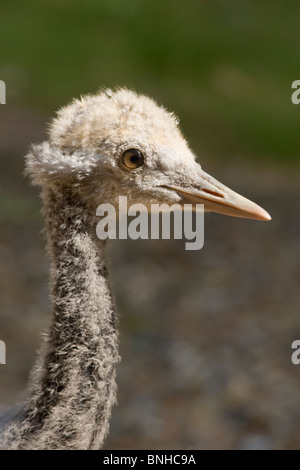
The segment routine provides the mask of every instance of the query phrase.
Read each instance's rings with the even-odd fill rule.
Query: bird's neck
[[[66,190],[55,192],[47,189],[44,193],[44,212],[48,237],[48,250],[51,261],[51,287],[53,307],[53,318],[51,327],[33,375],[33,387],[19,431],[19,447],[41,449],[94,449],[100,447],[107,432],[109,419],[116,395],[115,374],[115,366],[118,361],[118,337],[106,263],[104,242],[96,239],[96,227],[93,222],[94,217],[87,209],[81,200]]]

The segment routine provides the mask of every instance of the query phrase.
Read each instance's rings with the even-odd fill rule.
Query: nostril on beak
[[[204,192],[216,197],[220,198],[224,198],[224,195],[220,193],[214,192],[214,191],[202,188],[201,190]]]

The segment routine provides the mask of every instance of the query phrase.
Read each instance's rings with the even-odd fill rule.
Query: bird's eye
[[[123,167],[128,170],[133,170],[141,167],[144,163],[144,156],[140,150],[136,149],[129,149],[125,151],[124,151],[122,155],[121,156],[121,162]]]

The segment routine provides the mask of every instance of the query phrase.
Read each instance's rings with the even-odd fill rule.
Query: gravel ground
[[[291,342],[300,338],[300,331],[299,182],[299,168],[290,169],[269,164],[255,164],[238,159],[227,163],[207,162],[203,169],[264,207],[273,217],[272,222],[266,223],[237,219],[211,214],[205,217],[205,247],[197,252],[184,251],[184,241],[113,241],[111,249],[114,290],[120,316],[122,361],[118,368],[119,402],[113,412],[110,434],[106,442],[106,449],[294,449],[300,448],[300,367],[291,363]],[[40,140],[44,124],[42,119],[11,109],[0,146],[1,163],[0,182],[1,211],[0,258],[0,336],[7,344],[7,364],[0,366],[0,402],[4,405],[13,404],[20,399],[41,338],[40,333],[49,325],[48,278],[48,262],[44,253],[44,239],[40,232],[43,224],[38,212],[39,207],[38,194],[22,176],[23,156],[29,140]],[[26,115],[25,129],[15,138],[12,130],[23,123]]]

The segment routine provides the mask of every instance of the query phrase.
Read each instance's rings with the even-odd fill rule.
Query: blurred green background
[[[291,362],[291,342],[300,338],[299,175],[299,146],[300,107],[291,103],[291,82],[300,78],[299,41],[300,2],[295,0],[271,2],[264,0],[148,0],[33,0],[28,2],[2,0],[0,16],[0,77],[7,85],[7,104],[0,107],[0,337],[7,344],[7,365],[0,367],[0,404],[9,405],[20,400],[40,341],[40,334],[49,324],[48,276],[49,266],[44,251],[44,237],[39,233],[43,226],[37,189],[32,189],[23,174],[24,158],[30,143],[46,138],[47,124],[57,109],[81,94],[97,92],[102,87],[126,86],[151,96],[180,117],[181,127],[204,169],[224,183],[260,204],[272,215],[273,221],[267,224],[212,215],[205,217],[205,247],[198,253],[185,252],[181,241],[122,241],[113,243],[113,278],[116,297],[121,315],[121,353],[123,360],[118,369],[119,404],[113,412],[111,432],[106,444],[107,448],[237,448],[241,449],[300,448],[300,371]]]
[[[298,48],[300,5],[297,0],[272,2],[258,0],[241,2],[237,0],[186,0],[127,0],[35,0],[28,2],[2,0],[1,4],[0,33],[1,57],[0,76],[7,84],[8,103],[17,103],[50,113],[75,96],[96,91],[101,87],[126,86],[151,95],[179,114],[186,133],[203,151],[221,158],[242,154],[257,159],[268,158],[286,161],[298,158],[298,131],[300,123],[299,109],[291,104],[291,82],[299,77],[299,52]]]

